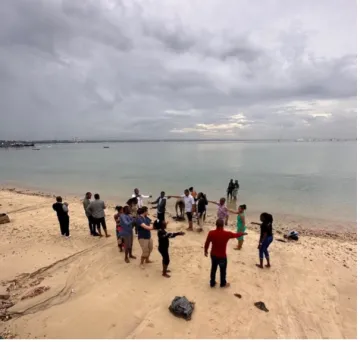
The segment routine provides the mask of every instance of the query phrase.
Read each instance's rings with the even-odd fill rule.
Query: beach
[[[154,249],[151,259],[155,262],[140,270],[138,259],[127,265],[116,244],[113,206],[120,203],[107,202],[107,225],[112,236],[108,239],[91,237],[80,198],[62,196],[69,204],[71,239],[61,238],[56,214],[51,207],[55,200],[54,195],[14,189],[2,189],[0,193],[0,212],[8,213],[11,223],[0,225],[2,236],[0,243],[0,295],[6,294],[13,305],[1,313],[0,336],[24,338],[254,338],[357,338],[357,278],[356,223],[334,222],[304,218],[299,220],[291,216],[274,216],[274,241],[270,248],[272,269],[259,269],[254,266],[258,261],[257,245],[259,237],[258,227],[249,223],[259,219],[255,211],[247,216],[248,233],[242,251],[235,251],[236,240],[228,242],[228,280],[231,284],[230,289],[209,288],[210,259],[203,256],[206,233],[191,232],[171,240],[170,253],[172,275],[169,280],[161,276],[161,257],[157,250],[157,236],[153,231]],[[168,308],[175,296],[185,296],[196,305],[190,322],[173,316]],[[176,222],[170,217],[174,215],[174,200],[170,200],[167,207],[168,232],[186,231],[187,222]],[[301,232],[298,242],[283,242],[283,234],[292,229]],[[206,221],[205,230],[214,229],[215,215],[211,210]],[[227,229],[235,231],[236,215],[231,215]],[[260,311],[253,303],[263,301],[270,312]],[[134,239],[134,255],[140,257],[140,246]]]

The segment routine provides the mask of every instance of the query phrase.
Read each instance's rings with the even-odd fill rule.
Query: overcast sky
[[[151,0],[42,0],[1,0],[0,13],[0,139],[67,139],[75,137],[86,139],[161,138],[236,138],[240,139],[318,137],[356,138],[356,0],[350,0]]]

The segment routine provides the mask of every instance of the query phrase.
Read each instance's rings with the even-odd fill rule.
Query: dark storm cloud
[[[171,0],[171,2],[50,0],[46,1],[4,0],[0,9],[0,138],[122,138],[196,137],[224,135],[243,138],[278,137],[280,129],[287,128],[288,135],[294,136],[311,134],[321,136],[332,134],[343,136],[353,135],[356,130],[352,125],[356,116],[356,19],[352,14],[355,6],[345,2],[341,8],[334,1],[319,1],[312,9],[310,1],[279,7],[275,12],[271,1],[264,1],[260,7],[246,2],[248,10],[246,15],[242,10],[244,1],[226,1],[210,0],[206,3]],[[327,20],[336,20],[343,28],[337,30],[327,25]],[[323,39],[330,34],[326,31],[331,29],[331,40]]]

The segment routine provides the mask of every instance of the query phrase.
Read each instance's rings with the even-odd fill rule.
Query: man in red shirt
[[[235,233],[228,231],[224,230],[224,222],[221,218],[216,221],[216,229],[209,232],[205,243],[204,250],[205,257],[209,256],[208,255],[208,250],[210,243],[212,244],[211,253],[211,261],[212,263],[210,277],[210,286],[213,287],[216,285],[215,277],[216,277],[217,268],[219,265],[220,271],[220,287],[227,287],[231,285],[226,282],[226,277],[227,259],[226,250],[227,244],[230,239],[237,238],[248,234],[246,233]]]

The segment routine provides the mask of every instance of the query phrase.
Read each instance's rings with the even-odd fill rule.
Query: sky
[[[320,138],[356,138],[356,85],[357,81],[356,16],[356,1],[352,0],[205,0],[1,0],[0,13],[0,139],[163,139],[257,139]]]

